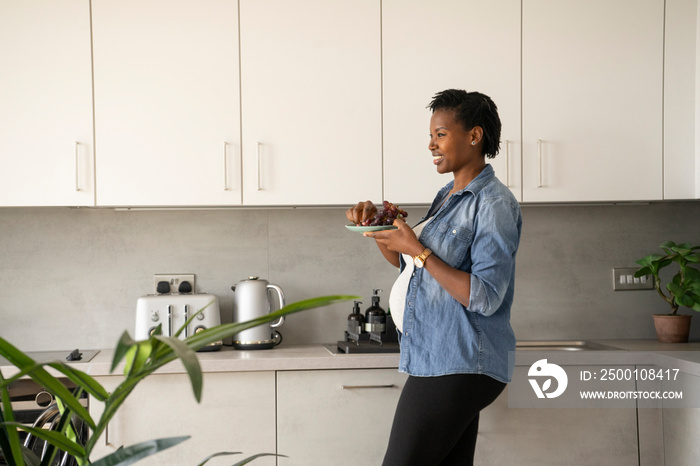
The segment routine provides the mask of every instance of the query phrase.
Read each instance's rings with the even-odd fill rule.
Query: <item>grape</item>
[[[383,203],[383,209],[379,210],[374,217],[363,222],[363,226],[371,226],[392,225],[395,219],[405,219],[408,215],[406,211],[391,203],[385,200]]]

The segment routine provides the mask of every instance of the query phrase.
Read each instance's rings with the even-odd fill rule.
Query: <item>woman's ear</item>
[[[471,141],[471,145],[476,145],[482,140],[483,136],[483,129],[479,126],[474,126],[470,131]]]

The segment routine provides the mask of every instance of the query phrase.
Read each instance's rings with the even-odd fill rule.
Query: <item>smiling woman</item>
[[[515,338],[509,321],[514,289],[515,256],[519,245],[522,221],[519,205],[509,189],[495,177],[493,169],[485,160],[498,155],[501,125],[496,106],[489,97],[481,93],[450,89],[437,94],[428,107],[432,110],[429,148],[438,174],[452,173],[453,179],[439,191],[426,215],[412,229],[400,218],[394,222],[395,230],[365,232],[364,236],[374,238],[383,256],[401,271],[391,293],[390,308],[400,332],[401,353],[399,370],[409,374],[398,404],[384,462],[384,466],[473,464],[480,411],[495,400],[511,379],[513,368],[507,353],[515,350]],[[377,212],[374,204],[368,200],[348,209],[346,216],[357,225]],[[423,402],[431,399],[429,407]]]

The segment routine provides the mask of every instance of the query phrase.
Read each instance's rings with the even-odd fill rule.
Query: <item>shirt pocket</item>
[[[441,223],[433,231],[430,238],[432,246],[428,246],[433,252],[451,267],[458,268],[464,264],[473,239],[473,223],[470,219],[466,224],[455,225],[447,222]]]

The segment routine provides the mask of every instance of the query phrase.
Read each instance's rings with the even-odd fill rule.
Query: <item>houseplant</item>
[[[635,262],[642,266],[633,276],[638,277],[651,275],[654,281],[654,287],[662,299],[667,302],[671,309],[669,314],[653,314],[658,341],[666,343],[688,342],[691,315],[678,314],[679,307],[687,307],[696,311],[700,312],[700,271],[691,265],[700,262],[699,246],[692,246],[688,243],[677,244],[671,240],[659,245],[665,254],[651,254]],[[661,270],[673,264],[677,267],[677,272],[665,287],[667,293],[662,290],[660,274]]]
[[[73,455],[78,465],[109,466],[125,466],[186,440],[187,436],[153,440],[120,449],[93,463],[90,455],[98,439],[116,412],[139,382],[159,368],[177,359],[181,361],[189,377],[196,401],[201,401],[203,378],[196,352],[200,348],[238,333],[246,329],[267,323],[289,314],[342,301],[360,299],[356,296],[334,295],[304,300],[289,304],[274,312],[246,322],[223,324],[192,335],[181,341],[178,337],[185,327],[204,310],[206,306],[193,314],[173,337],[163,336],[159,327],[147,340],[135,341],[125,331],[117,343],[111,367],[112,372],[124,361],[124,381],[110,394],[89,374],[75,369],[63,361],[38,363],[0,336],[0,354],[20,370],[6,379],[0,371],[0,450],[9,466],[49,466],[59,450]],[[55,429],[31,428],[15,422],[9,397],[8,388],[11,383],[26,376],[39,383],[57,399],[61,415]],[[48,451],[39,458],[21,443],[17,429],[21,429],[46,442],[49,446]],[[80,390],[89,393],[96,401],[104,403],[104,409],[99,419],[94,420],[78,400]],[[79,419],[92,430],[92,436],[83,444],[77,438],[73,419]],[[72,393],[57,379],[46,370],[45,365],[59,372],[77,385],[79,393]],[[235,464],[245,464],[260,456],[269,455],[263,452]],[[215,456],[226,455],[236,453],[223,452],[212,455],[201,462],[200,466]]]

